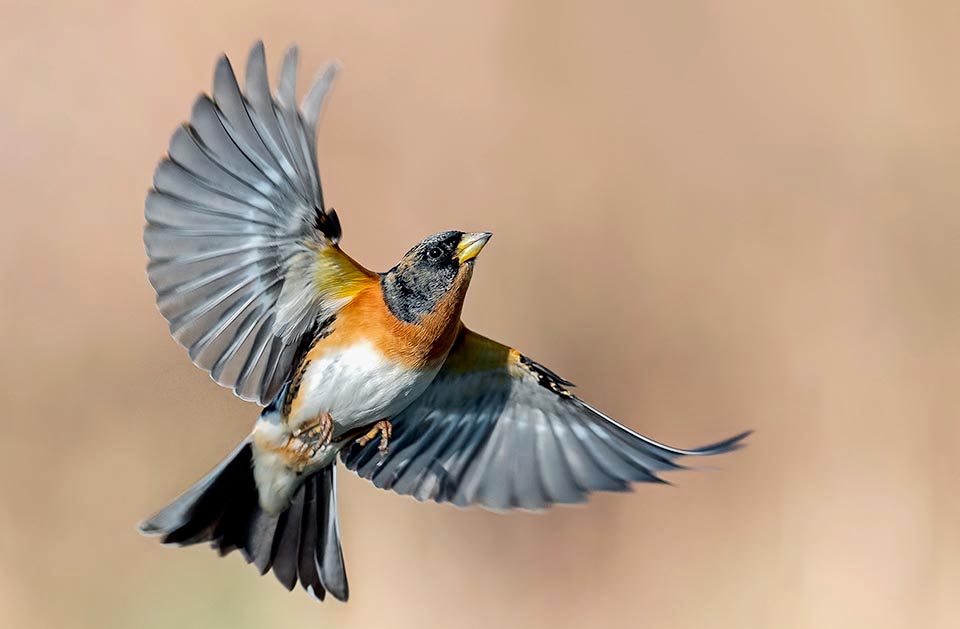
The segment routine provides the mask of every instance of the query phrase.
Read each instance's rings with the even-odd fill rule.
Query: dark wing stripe
[[[679,456],[720,454],[738,448],[746,433],[698,450],[681,450],[660,444],[630,430],[603,415],[556,384],[564,381],[536,363],[516,359],[516,354],[463,330],[446,364],[427,390],[394,419],[394,439],[384,461],[380,461],[376,444],[349,446],[340,454],[347,467],[378,486],[423,500],[430,499],[462,506],[477,504],[496,510],[518,508],[539,510],[556,503],[581,503],[591,491],[629,491],[633,482],[663,482],[656,473],[681,468],[675,461]],[[474,371],[460,372],[464,365],[477,365]],[[490,363],[490,356],[502,357],[503,363]]]

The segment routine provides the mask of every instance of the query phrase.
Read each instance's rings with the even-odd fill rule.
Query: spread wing
[[[148,276],[157,293],[157,303],[175,339],[186,348],[192,361],[243,399],[267,404],[289,380],[300,342],[317,322],[333,314],[375,276],[344,254],[337,246],[342,230],[335,212],[324,207],[316,159],[316,129],[322,106],[336,73],[337,65],[329,65],[319,76],[298,108],[295,98],[298,51],[292,46],[284,58],[277,93],[271,97],[263,45],[257,42],[250,54],[242,93],[227,57],[220,57],[215,70],[212,96],[198,96],[189,121],[177,129],[170,141],[168,156],[159,162],[145,206],[146,225],[144,239],[149,260]]]
[[[376,443],[349,446],[341,454],[346,466],[379,487],[417,498],[465,506],[475,504],[497,510],[513,508],[541,509],[556,503],[582,503],[591,491],[628,491],[632,482],[661,482],[657,473],[682,467],[675,462],[679,457],[721,454],[738,448],[748,432],[696,450],[682,450],[663,445],[636,433],[592,408],[567,390],[572,385],[549,370],[506,347],[463,328],[441,372],[420,398],[395,418],[387,455],[381,462]]]

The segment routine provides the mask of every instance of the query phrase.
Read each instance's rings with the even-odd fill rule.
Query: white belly
[[[292,428],[327,411],[332,416],[335,426],[335,436],[347,430],[394,416],[420,395],[433,379],[439,367],[432,369],[412,369],[391,361],[368,343],[361,343],[332,350],[311,361],[305,370],[298,395],[302,401],[287,422]]]

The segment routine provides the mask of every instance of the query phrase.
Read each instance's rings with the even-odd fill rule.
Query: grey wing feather
[[[748,432],[703,448],[684,450],[657,443],[621,425],[566,391],[562,385],[569,384],[531,361],[525,362],[534,366],[533,371],[522,364],[466,372],[444,368],[423,395],[394,419],[389,451],[382,462],[376,444],[348,446],[341,455],[346,466],[379,487],[417,498],[465,506],[475,504],[494,510],[518,508],[538,511],[551,505],[583,502],[592,491],[629,491],[632,482],[663,482],[658,473],[683,467],[676,461],[681,457],[715,455],[738,449]]]
[[[168,156],[159,163],[145,205],[146,225],[144,239],[149,259],[148,276],[157,293],[157,303],[176,340],[187,348],[192,361],[242,398],[266,405],[289,378],[299,339],[313,322],[289,319],[308,318],[326,310],[321,303],[285,310],[277,308],[286,282],[289,301],[307,302],[314,297],[295,294],[309,289],[308,283],[286,279],[304,271],[304,242],[336,243],[340,236],[339,220],[324,208],[316,162],[316,126],[324,95],[328,93],[337,66],[329,66],[305,99],[306,113],[301,113],[294,101],[297,54],[294,48],[286,55],[276,98],[271,97],[262,42],[252,49],[246,75],[246,93],[242,94],[228,59],[221,56],[214,71],[213,96],[197,98],[189,121],[172,134]]]

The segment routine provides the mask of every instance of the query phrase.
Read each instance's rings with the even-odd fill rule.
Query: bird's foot
[[[330,443],[333,435],[334,425],[332,416],[328,413],[322,413],[313,421],[302,425],[292,432],[285,448],[298,459],[306,463],[315,456],[320,449]]]
[[[392,423],[388,420],[384,419],[377,422],[363,435],[355,441],[361,446],[364,446],[379,435],[381,440],[378,445],[378,449],[382,460],[387,455],[389,440],[392,435]]]

